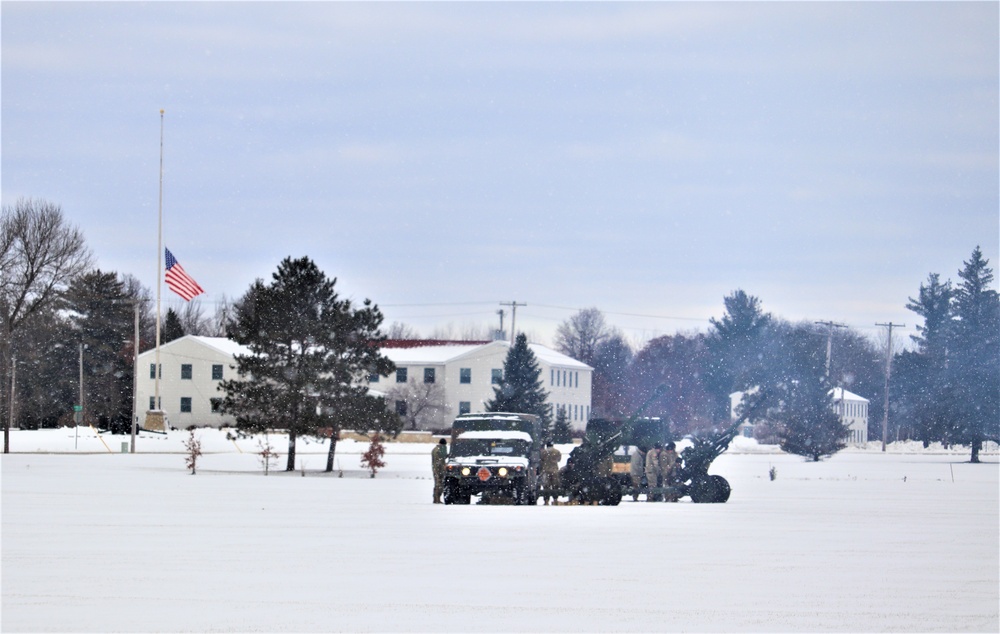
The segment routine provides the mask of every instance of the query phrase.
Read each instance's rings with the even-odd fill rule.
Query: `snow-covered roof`
[[[827,393],[832,395],[835,401],[845,400],[846,401],[869,402],[869,400],[842,388],[833,388]]]
[[[464,356],[486,351],[489,347],[508,349],[511,345],[505,341],[496,341],[485,344],[421,346],[408,348],[384,348],[380,351],[397,365],[418,364],[444,364]],[[539,361],[544,360],[548,365],[574,369],[592,369],[588,365],[561,353],[539,344],[529,344],[529,348]]]
[[[233,356],[250,354],[249,348],[243,345],[224,337],[214,337],[190,335],[187,337],[221,352]]]

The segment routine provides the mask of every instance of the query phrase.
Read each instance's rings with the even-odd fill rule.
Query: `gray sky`
[[[517,324],[543,343],[578,309],[594,306],[635,341],[708,327],[707,318],[723,315],[723,297],[738,287],[762,299],[764,309],[786,319],[839,321],[875,336],[874,322],[918,323],[904,305],[932,271],[952,279],[977,244],[996,269],[1000,234],[1000,168],[998,164],[998,3],[119,3],[2,2],[2,200],[33,197],[55,202],[85,233],[102,269],[131,273],[155,289],[161,107],[165,110],[163,241],[204,289],[206,313],[224,295],[238,298],[257,277],[269,279],[282,257],[309,255],[353,299],[372,298],[392,321],[404,321],[427,334],[435,325],[496,324],[499,302],[518,301]]]

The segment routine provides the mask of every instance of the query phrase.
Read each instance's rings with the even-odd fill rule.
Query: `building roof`
[[[250,354],[249,348],[224,337],[214,337],[191,335],[186,335],[167,343],[161,343],[161,351],[183,341],[192,341],[213,349],[224,354],[232,356],[240,354]],[[140,356],[154,352],[156,348],[152,348],[143,352]]]
[[[839,387],[830,390],[829,395],[830,393],[835,401],[845,400],[846,401],[855,401],[868,403],[870,401],[865,398]]]
[[[478,344],[440,345],[435,344],[424,346],[400,348],[382,348],[382,353],[398,365],[419,364],[444,364],[458,359],[462,357],[484,351],[488,348],[501,348],[505,351],[510,348],[510,343],[505,340]],[[538,360],[543,360],[550,365],[572,369],[585,370],[593,369],[586,364],[539,344],[529,344],[529,348]]]

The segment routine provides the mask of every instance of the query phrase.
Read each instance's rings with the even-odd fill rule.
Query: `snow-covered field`
[[[81,430],[11,431],[11,454],[2,456],[2,631],[116,632],[529,631],[921,631],[1000,631],[1000,468],[995,451],[982,456],[987,464],[969,465],[967,452],[891,445],[890,452],[850,449],[818,464],[741,441],[715,462],[713,471],[730,479],[734,493],[724,505],[622,503],[619,507],[432,506],[428,444],[388,444],[387,467],[372,480],[358,462],[365,445],[346,441],[338,444],[338,472],[323,475],[326,445],[299,443],[300,471],[262,473],[256,440],[231,441],[212,429],[197,431],[205,452],[193,477],[184,467],[183,432],[139,437],[137,454],[120,454],[123,436],[100,436]],[[272,445],[284,454],[285,438],[271,436]]]

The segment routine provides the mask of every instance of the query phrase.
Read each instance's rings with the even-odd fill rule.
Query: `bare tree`
[[[589,365],[593,366],[597,351],[599,345],[610,337],[614,333],[606,324],[602,313],[596,308],[589,308],[580,311],[558,327],[556,335],[556,348],[564,354]]]
[[[8,407],[3,406],[10,385],[9,372],[14,337],[25,320],[42,310],[55,305],[73,278],[90,269],[92,265],[92,258],[81,231],[67,223],[59,206],[42,200],[20,198],[13,206],[4,206],[0,218],[0,323],[3,333],[0,337],[0,383],[0,416],[5,416],[4,433],[4,453],[9,453],[9,430],[11,422],[7,416]]]
[[[393,322],[388,328],[386,332],[386,338],[390,340],[406,340],[419,339],[420,337],[419,333],[412,327],[402,322]]]
[[[397,385],[389,389],[386,396],[386,402],[390,404],[401,401],[405,403],[405,413],[399,412],[404,421],[404,425],[412,430],[442,426],[442,416],[447,410],[443,385],[436,383],[417,382],[416,378],[410,378],[407,384]]]
[[[209,334],[211,330],[211,320],[204,316],[201,303],[197,300],[185,301],[183,307],[179,312],[180,321],[186,334],[205,336]]]

